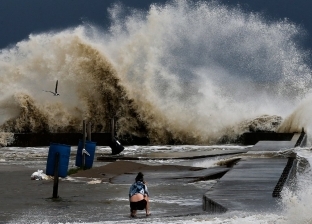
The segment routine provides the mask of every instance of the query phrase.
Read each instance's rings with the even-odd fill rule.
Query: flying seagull
[[[56,81],[55,92],[43,90],[43,91],[52,93],[54,96],[58,96],[61,94],[57,93],[58,84],[58,80]]]

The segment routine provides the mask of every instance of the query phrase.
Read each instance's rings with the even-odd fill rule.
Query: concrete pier
[[[247,149],[241,149],[237,150],[217,150],[213,151],[191,152],[168,152],[164,153],[158,152],[145,154],[143,153],[130,156],[118,155],[105,155],[97,157],[97,160],[105,162],[109,161],[124,160],[163,160],[184,159],[196,159],[210,157],[221,156],[238,154],[245,153],[249,150]]]
[[[260,159],[244,159],[238,162],[231,170],[227,172],[213,188],[204,194],[203,203],[203,209],[209,213],[222,212],[234,210],[249,211],[269,211],[277,208],[277,198],[272,196],[275,187],[286,165],[288,160],[283,158],[271,159]]]
[[[204,194],[203,199],[203,210],[204,210],[210,213],[222,213],[228,211],[245,211],[264,212],[278,209],[278,200],[281,195],[281,192],[287,180],[295,162],[295,158],[292,154],[287,157],[283,156],[278,156],[278,152],[282,154],[287,150],[299,146],[305,145],[306,135],[303,131],[303,133],[294,133],[288,141],[284,140],[273,141],[273,140],[257,142],[247,153],[251,154],[255,153],[260,154],[271,154],[275,153],[275,155],[271,157],[267,156],[263,158],[246,158],[242,159],[229,171],[224,175],[214,187]]]

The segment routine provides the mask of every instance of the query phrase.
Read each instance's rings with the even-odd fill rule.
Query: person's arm
[[[133,190],[133,184],[132,184],[129,190],[129,200],[131,197],[131,193]]]
[[[144,184],[144,191],[147,196],[149,196],[149,192],[146,184]]]

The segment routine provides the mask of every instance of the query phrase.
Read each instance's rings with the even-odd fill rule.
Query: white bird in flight
[[[43,90],[43,91],[52,93],[54,96],[58,96],[61,94],[57,93],[58,84],[58,80],[56,81],[55,92]]]

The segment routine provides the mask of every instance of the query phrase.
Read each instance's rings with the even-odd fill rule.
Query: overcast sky
[[[29,34],[58,29],[62,29],[79,25],[84,21],[91,22],[104,27],[108,27],[109,23],[107,8],[117,1],[113,0],[0,0],[0,49],[16,44],[17,42],[27,38]],[[221,3],[235,5],[240,4],[243,9],[248,12],[263,12],[267,19],[275,20],[287,18],[291,21],[303,27],[308,33],[307,37],[303,46],[312,50],[312,0],[220,0]],[[165,3],[165,0],[120,0],[125,6],[147,10],[152,3]]]

